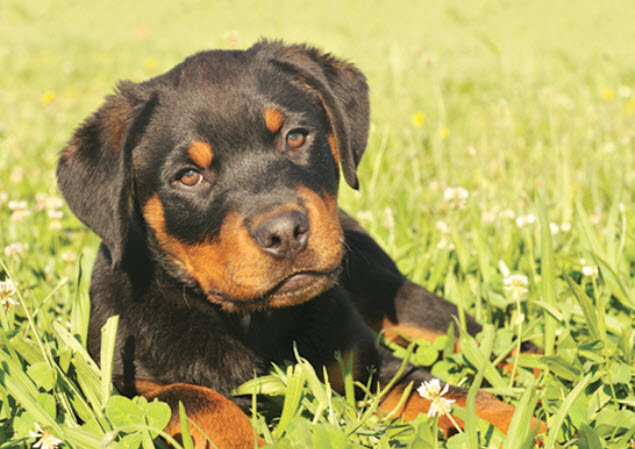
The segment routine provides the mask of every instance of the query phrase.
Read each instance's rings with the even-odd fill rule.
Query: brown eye
[[[288,147],[292,149],[296,149],[300,147],[305,143],[306,139],[306,132],[300,131],[293,131],[287,135],[286,141]]]
[[[179,180],[184,186],[192,187],[198,184],[203,180],[203,176],[198,172],[194,170],[187,170],[180,176]]]

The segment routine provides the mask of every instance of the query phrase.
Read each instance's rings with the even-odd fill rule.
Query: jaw
[[[339,265],[335,269],[325,272],[317,272],[305,271],[296,273],[284,279],[273,288],[259,296],[246,299],[237,299],[221,292],[210,291],[205,294],[210,302],[220,305],[223,311],[231,313],[245,313],[255,311],[260,311],[272,308],[281,308],[299,305],[312,299],[331,288],[337,281],[341,269]]]

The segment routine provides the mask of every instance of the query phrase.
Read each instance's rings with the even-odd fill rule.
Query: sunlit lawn
[[[461,346],[474,349],[455,355],[441,339],[434,345],[419,341],[409,358],[444,381],[484,387],[518,407],[518,424],[507,438],[480,421],[470,420],[468,430],[447,440],[432,432],[432,418],[423,415],[410,425],[373,414],[374,387],[361,403],[337,396],[321,383],[307,364],[283,367],[258,383],[269,395],[253,419],[259,431],[279,448],[342,447],[532,447],[528,416],[534,415],[548,423],[548,434],[540,436],[545,447],[626,448],[635,445],[635,151],[635,4],[629,1],[505,2],[416,1],[286,2],[135,2],[133,7],[107,2],[5,1],[0,7],[0,279],[17,284],[16,293],[2,295],[0,343],[0,447],[29,447],[49,434],[63,441],[58,447],[90,448],[164,445],[147,429],[165,420],[164,407],[114,396],[109,383],[83,350],[88,316],[88,284],[98,239],[84,228],[60,200],[53,175],[57,156],[77,124],[97,107],[119,78],[139,81],[165,71],[191,53],[206,48],[246,48],[262,36],[308,42],[355,62],[367,75],[371,89],[372,121],[368,150],[359,170],[360,192],[342,188],[339,202],[368,228],[410,278],[453,301],[487,325],[479,346],[465,336]],[[521,337],[544,348],[546,355],[510,357]],[[514,376],[495,367],[506,358],[514,367]]]

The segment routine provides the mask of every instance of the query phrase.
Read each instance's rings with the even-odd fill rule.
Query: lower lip
[[[278,289],[276,293],[289,293],[294,291],[299,290],[308,286],[320,278],[321,276],[317,274],[309,273],[300,273],[291,276],[284,281],[283,282]]]

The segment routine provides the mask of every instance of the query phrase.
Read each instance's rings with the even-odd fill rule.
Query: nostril
[[[308,226],[301,225],[297,225],[294,230],[294,237],[297,239],[302,237],[306,235],[308,231]]]
[[[281,238],[276,235],[272,235],[274,236],[271,236],[269,245],[266,246],[270,247],[273,247],[280,246],[281,242]]]

